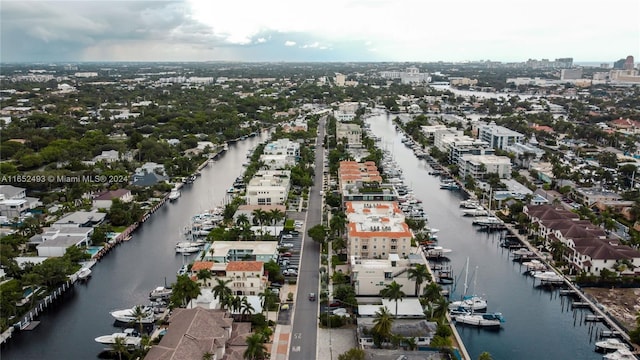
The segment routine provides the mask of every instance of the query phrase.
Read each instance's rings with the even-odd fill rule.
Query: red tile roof
[[[227,264],[226,271],[250,271],[254,272],[258,271],[262,271],[263,267],[263,262],[259,261],[232,261]]]

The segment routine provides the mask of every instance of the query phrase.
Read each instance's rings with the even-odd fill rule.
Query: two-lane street
[[[318,302],[320,298],[318,293],[319,285],[320,245],[315,242],[305,233],[303,239],[303,250],[297,287],[296,302],[294,306],[294,321],[291,335],[289,359],[294,360],[307,360],[316,358],[318,311]],[[310,228],[321,223],[322,217],[322,195],[320,194],[323,184],[323,150],[324,128],[326,117],[322,117],[318,126],[318,135],[315,150],[315,171],[314,184],[310,191],[305,232]],[[309,300],[309,293],[316,293],[315,301]]]

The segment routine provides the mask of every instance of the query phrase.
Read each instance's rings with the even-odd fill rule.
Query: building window
[[[386,272],[384,273],[385,279],[392,279],[393,277],[391,272]]]

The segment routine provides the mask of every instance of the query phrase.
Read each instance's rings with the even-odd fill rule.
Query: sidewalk
[[[284,325],[277,324],[278,312],[269,312],[269,320],[275,321],[276,325],[273,336],[273,343],[270,350],[272,360],[287,360],[290,345],[292,324]],[[281,289],[279,297],[281,303],[286,303],[288,294],[289,292],[293,293],[295,303],[297,292],[297,286],[286,283]],[[287,310],[282,311],[295,311],[291,308]],[[291,316],[291,321],[294,321]]]

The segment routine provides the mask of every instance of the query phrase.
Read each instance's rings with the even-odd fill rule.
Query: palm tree
[[[242,301],[240,297],[232,295],[227,298],[227,304],[229,308],[229,310],[236,321],[237,321],[237,317],[236,315],[240,312],[241,304],[242,306]]]
[[[395,302],[395,317],[397,317],[398,311],[398,300],[402,301],[402,298],[406,296],[406,295],[401,289],[403,285],[399,284],[395,281],[393,282],[380,291],[380,295],[384,298],[391,300]]]
[[[232,291],[227,285],[233,281],[230,279],[226,280],[220,279],[216,279],[217,283],[212,289],[214,297],[218,299],[224,310],[224,304],[226,303],[226,299],[232,296]]]
[[[187,305],[189,301],[195,298],[200,295],[201,291],[200,284],[190,279],[188,275],[184,274],[177,277],[176,283],[172,285],[173,290],[171,296],[171,301],[174,305],[183,307]]]
[[[202,269],[198,271],[197,275],[196,275],[198,280],[202,281],[204,285],[211,286],[211,282],[207,283],[207,280],[211,279],[213,277],[213,273],[210,270],[206,269]]]
[[[112,351],[118,354],[118,360],[122,360],[122,354],[128,354],[128,350],[127,346],[123,337],[116,337],[113,344],[111,345]]]
[[[423,282],[431,280],[431,276],[425,264],[417,264],[416,266],[409,269],[408,272],[408,279],[414,279],[415,283],[415,296],[417,297],[419,293],[419,289]]]
[[[272,304],[276,302],[276,294],[272,292],[268,287],[264,291],[258,294],[262,301],[262,305],[263,311],[267,311],[268,313],[268,310]]]
[[[275,225],[277,225],[281,220],[285,219],[285,213],[278,209],[272,209],[269,213],[270,220],[271,220],[274,226],[274,235],[276,231]]]
[[[252,212],[254,223],[256,223],[261,227],[261,231],[264,235],[264,231],[263,226],[267,219],[268,213],[261,209],[256,209]]]
[[[246,321],[246,316],[251,315],[254,311],[255,310],[251,304],[248,300],[246,296],[243,296],[241,300],[240,309],[243,321]]]
[[[236,225],[240,227],[242,227],[250,225],[250,223],[249,219],[247,215],[243,213],[243,214],[238,215],[238,216],[236,219]]]
[[[408,350],[413,351],[417,350],[417,342],[415,337],[408,337],[404,339],[404,342],[407,344]]]
[[[264,342],[264,337],[258,333],[254,333],[246,338],[247,348],[243,354],[243,358],[249,360],[260,360],[264,359],[267,355],[267,351]]]
[[[139,326],[139,333],[142,334],[143,332],[143,325],[142,320],[150,315],[149,314],[141,305],[136,305],[133,309],[132,315],[135,319]]]
[[[245,240],[248,238],[247,233],[249,232],[250,228],[250,222],[249,217],[245,214],[241,214],[237,217],[236,221],[236,225],[242,228],[242,239]]]
[[[205,352],[202,357],[202,360],[213,360],[214,358],[214,354],[210,352]]]
[[[390,338],[392,326],[394,321],[387,307],[381,307],[377,312],[376,310],[374,321],[374,325],[372,329],[373,333],[377,335],[380,340],[386,340]]]
[[[439,298],[441,297],[441,287],[436,283],[433,282],[431,283],[425,287],[423,294],[425,298],[428,302],[433,302]]]
[[[26,274],[22,277],[22,284],[25,286],[29,286],[30,292],[30,307],[33,307],[35,300],[36,296],[35,291],[35,287],[42,283],[43,277],[39,274],[35,272],[31,272]]]
[[[344,231],[347,224],[346,216],[341,213],[337,213],[339,214],[332,215],[330,222],[330,227],[332,232],[339,237],[343,234]]]
[[[478,360],[491,360],[493,359],[489,352],[484,352],[479,355]]]

